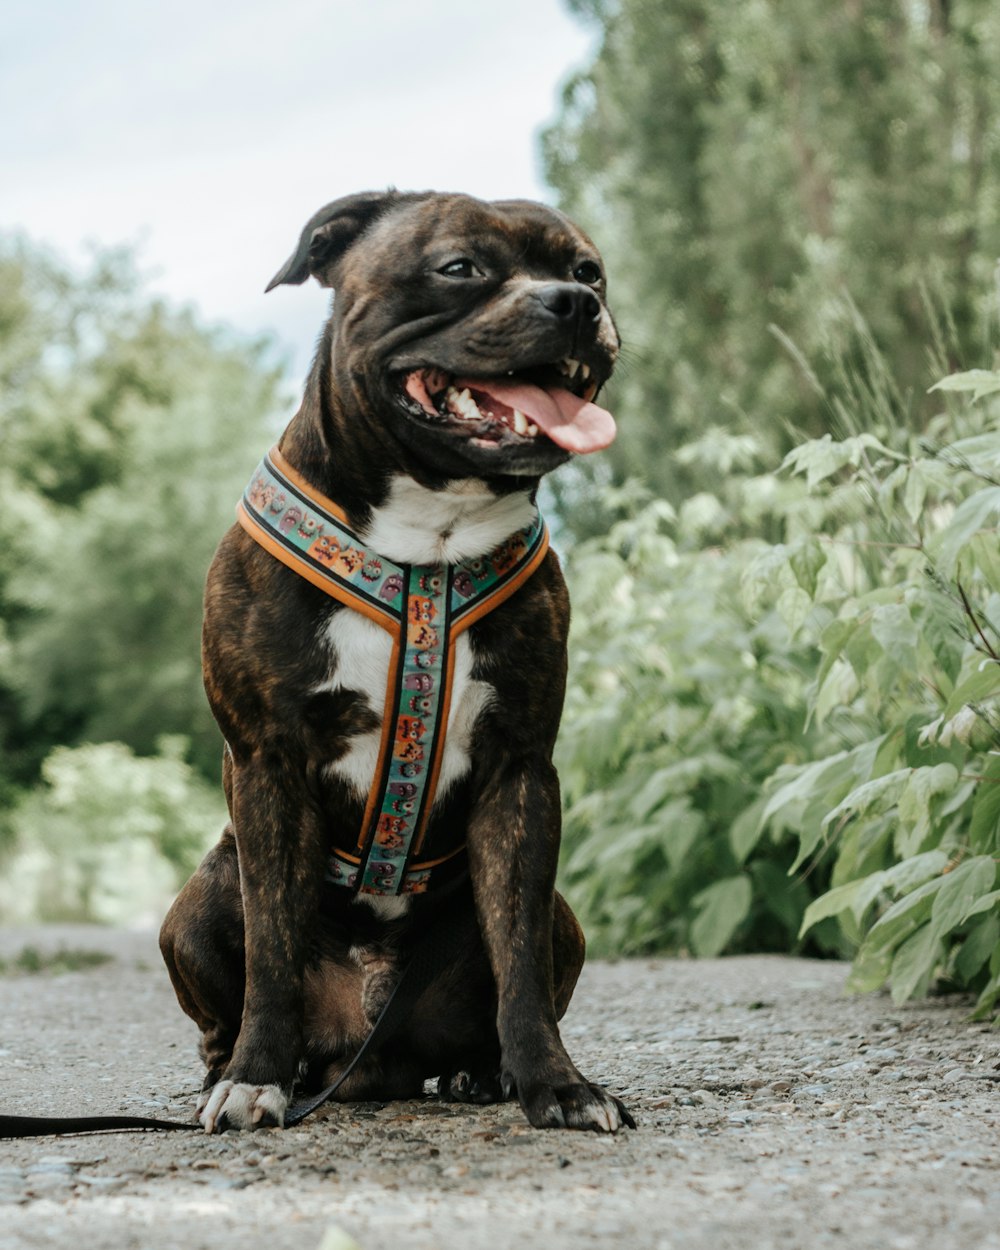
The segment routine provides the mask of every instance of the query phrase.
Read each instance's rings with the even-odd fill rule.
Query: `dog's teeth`
[[[528,434],[528,423],[524,413],[519,410],[513,410],[513,426],[516,433],[522,436]]]
[[[567,357],[560,361],[558,367],[561,372],[570,379],[574,378],[579,367],[579,362],[572,358]]]
[[[482,415],[471,395],[470,389],[466,388],[459,392],[453,386],[449,386],[447,394],[448,406],[453,415],[467,421],[479,421]]]
[[[537,436],[538,432],[538,427],[533,423],[529,422],[527,426],[527,433],[529,437],[533,437]]]
[[[597,382],[593,380],[588,382],[582,393],[582,397],[586,402],[590,402],[596,393],[598,388]]]
[[[590,378],[591,371],[589,366],[584,363],[581,363],[580,368],[582,372],[582,376],[585,381]]]

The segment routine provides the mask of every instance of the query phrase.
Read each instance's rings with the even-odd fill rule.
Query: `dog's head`
[[[331,379],[341,405],[430,468],[458,477],[538,476],[577,454],[600,450],[615,437],[612,416],[591,402],[612,371],[620,340],[605,302],[605,279],[601,257],[588,237],[557,210],[529,201],[483,202],[464,195],[390,192],[352,195],[324,207],[307,222],[296,250],[267,287],[305,282],[309,276],[336,290],[333,318],[322,351],[333,351]]]

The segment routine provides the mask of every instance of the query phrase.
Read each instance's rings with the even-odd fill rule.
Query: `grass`
[[[80,971],[103,965],[113,960],[113,956],[105,952],[78,948],[62,948],[45,953],[32,946],[25,946],[19,953],[9,959],[0,958],[0,976],[55,974]]]

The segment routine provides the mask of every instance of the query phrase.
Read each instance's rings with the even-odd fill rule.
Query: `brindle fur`
[[[226,743],[224,778],[231,823],[170,909],[160,943],[180,1004],[201,1030],[207,1089],[221,1079],[257,1087],[325,1084],[353,1056],[385,1001],[404,957],[442,906],[449,909],[455,952],[423,992],[405,1028],[368,1058],[337,1094],[342,1099],[414,1096],[428,1077],[439,1077],[442,1096],[488,1102],[515,1091],[532,1125],[612,1128],[632,1121],[619,1101],[581,1077],[563,1047],[556,1023],[566,1009],[584,959],[584,937],[569,907],[554,889],[560,827],[559,787],[551,758],[564,698],[569,604],[555,553],[512,597],[470,629],[474,679],[490,683],[497,694],[475,724],[471,772],[436,804],[424,848],[430,858],[457,825],[467,828],[469,881],[445,902],[415,895],[405,916],[386,922],[323,879],[330,843],[349,845],[359,829],[365,803],[328,767],[379,721],[356,690],[318,691],[332,670],[322,624],[344,608],[271,557],[235,525],[223,539],[208,575],[203,642],[205,686]],[[617,344],[594,341],[595,330],[558,324],[522,286],[508,291],[507,277],[563,281],[574,256],[596,254],[588,240],[557,212],[527,203],[486,204],[461,196],[389,194],[352,197],[323,209],[304,230],[299,250],[275,281],[300,281],[311,274],[338,291],[299,410],[279,444],[284,455],[319,491],[340,502],[356,531],[363,528],[402,472],[435,491],[456,478],[482,476],[475,455],[399,413],[398,373],[427,362],[477,377],[572,355],[589,361],[599,382],[609,374]],[[412,277],[445,234],[452,256],[484,241],[504,281],[486,291],[445,290]],[[524,489],[568,456],[544,438],[537,451],[496,455],[489,480],[495,494]],[[396,342],[394,333],[419,317],[420,333]]]

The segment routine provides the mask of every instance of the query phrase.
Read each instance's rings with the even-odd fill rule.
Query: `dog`
[[[282,1125],[294,1085],[316,1089],[345,1071],[390,995],[404,961],[430,925],[446,922],[450,951],[420,993],[405,1024],[352,1071],[335,1096],[344,1101],[417,1097],[434,1077],[442,1099],[487,1103],[516,1095],[530,1124],[614,1132],[635,1122],[619,1099],[579,1074],[557,1030],[584,962],[584,937],[576,918],[554,886],[560,835],[559,782],[551,759],[565,691],[569,604],[558,561],[540,537],[535,498],[541,476],[612,441],[614,420],[592,400],[611,374],[620,340],[606,303],[603,264],[594,244],[559,211],[530,201],[484,202],[464,195],[389,191],[351,195],[325,206],[306,223],[295,251],[267,288],[314,279],[336,291],[299,409],[244,501],[242,521],[223,537],[207,578],[203,640],[204,686],[225,740],[223,775],[231,822],[172,905],[161,930],[160,945],[181,1007],[198,1024],[207,1073],[197,1112],[206,1132]],[[400,737],[390,741],[392,669],[403,650],[414,661],[403,692],[426,695],[418,718],[403,702]],[[437,770],[418,849],[428,869],[401,858],[429,764]],[[446,622],[492,585],[490,608],[447,642]],[[410,614],[399,627],[376,616],[404,596],[410,569],[421,571]],[[429,711],[437,683],[450,691],[434,742]],[[355,555],[330,593],[320,584],[347,550]],[[384,771],[386,814],[370,813]],[[359,612],[333,594],[364,597]],[[371,815],[366,851],[357,833]],[[330,859],[331,845],[358,851]]]

